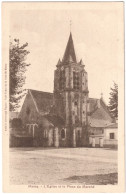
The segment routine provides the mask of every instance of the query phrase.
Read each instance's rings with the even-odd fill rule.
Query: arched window
[[[44,138],[47,138],[48,136],[48,132],[46,128],[44,131]]]
[[[38,124],[35,123],[34,125],[34,129],[37,129],[38,128]]]
[[[65,139],[65,129],[62,129],[61,132],[61,138],[64,139]]]

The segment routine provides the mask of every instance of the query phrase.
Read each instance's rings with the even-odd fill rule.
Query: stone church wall
[[[20,113],[19,116],[19,118],[21,118],[23,122],[23,124],[37,123],[38,117],[38,113],[35,106],[33,101],[29,92],[28,93],[26,97]]]

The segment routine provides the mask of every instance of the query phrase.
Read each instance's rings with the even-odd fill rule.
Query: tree
[[[23,85],[24,87],[26,76],[25,78],[25,73],[27,69],[27,67],[31,64],[27,64],[25,61],[27,56],[30,52],[26,50],[26,48],[28,45],[28,43],[26,43],[21,46],[20,47],[19,39],[14,39],[14,42],[10,41],[9,50],[9,89],[10,99],[9,101],[10,111],[15,111],[20,106],[19,103],[21,99],[24,95],[25,94],[24,92]]]
[[[118,86],[114,81],[114,85],[113,88],[110,88],[111,92],[110,93],[110,97],[109,100],[110,98],[109,105],[108,107],[110,112],[113,117],[118,118]]]

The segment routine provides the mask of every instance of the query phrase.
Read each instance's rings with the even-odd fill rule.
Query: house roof
[[[89,125],[94,128],[104,128],[112,124],[111,123],[111,122],[107,120],[101,119],[97,119],[91,118],[89,122]]]
[[[74,45],[71,32],[70,33],[69,40],[68,41],[64,55],[63,60],[63,62],[75,62],[76,64],[77,61],[75,52]]]
[[[98,99],[94,98],[89,98],[89,100],[90,112],[93,113],[97,108],[97,103]]]
[[[92,128],[118,128],[118,124],[117,123],[113,123],[107,120],[99,119],[94,119],[92,117],[89,123]]]
[[[118,123],[112,123],[105,128],[118,128]]]
[[[46,92],[34,90],[29,89],[31,90],[29,90],[32,96],[36,106],[38,107],[36,108],[40,111],[39,112],[43,113],[47,113],[49,112],[51,107],[53,104],[53,93]]]
[[[110,116],[102,106],[98,107],[96,108],[98,109],[94,109],[96,110],[92,112],[91,117],[93,119],[100,119],[104,120],[108,121],[106,120],[111,121],[112,121],[112,118]]]
[[[104,128],[108,126],[109,125],[111,125],[113,120],[108,110],[106,105],[105,104],[102,100],[103,99],[89,99],[90,106],[90,110],[91,114],[89,123],[91,127],[102,127]]]

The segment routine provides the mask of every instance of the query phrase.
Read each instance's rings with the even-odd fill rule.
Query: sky
[[[72,21],[71,30],[73,38],[75,50],[78,61],[82,59],[85,65],[85,69],[88,74],[88,79],[89,97],[94,98],[100,98],[102,92],[105,103],[108,104],[110,95],[110,89],[113,85],[113,81],[118,83],[118,74],[120,70],[120,60],[123,56],[123,14],[122,9],[114,4],[109,3],[90,3],[90,6],[83,2],[83,6],[78,7],[73,10],[69,4],[61,9],[43,9],[43,5],[38,9],[20,9],[11,11],[10,18],[10,34],[11,38],[19,38],[21,44],[28,42],[28,46],[27,48],[30,52],[27,58],[27,62],[31,64],[28,68],[26,75],[26,83],[24,87],[27,89],[34,89],[47,92],[53,92],[54,71],[58,62],[59,58],[62,60],[70,32],[70,20]]]

